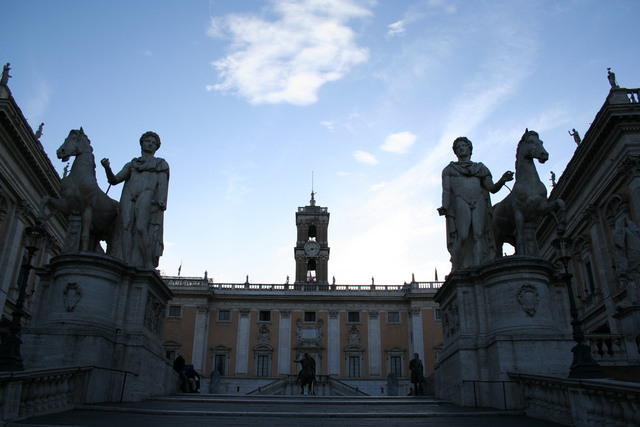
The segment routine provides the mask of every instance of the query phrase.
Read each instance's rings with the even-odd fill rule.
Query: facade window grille
[[[171,305],[169,306],[168,317],[181,317],[182,312],[181,308],[183,308],[179,305]]]
[[[304,321],[307,322],[315,322],[316,320],[316,312],[309,311],[305,311],[304,314]]]
[[[258,355],[257,357],[256,376],[261,377],[266,377],[270,376],[270,371],[271,359],[269,355]]]
[[[264,322],[270,322],[271,320],[271,313],[272,312],[263,310],[259,312],[259,321]]]
[[[391,356],[390,359],[390,374],[394,374],[397,378],[402,376],[402,357],[400,356]]]
[[[352,323],[356,323],[360,322],[360,314],[359,312],[351,311],[349,312],[348,313],[348,322]]]
[[[394,312],[388,312],[387,315],[387,322],[390,323],[400,323],[400,313],[396,311]]]
[[[227,322],[231,320],[231,318],[230,311],[226,310],[221,310],[219,311],[218,312],[218,321],[225,322]]]
[[[348,376],[351,378],[357,378],[361,376],[360,367],[360,356],[354,356],[352,355],[348,357]]]

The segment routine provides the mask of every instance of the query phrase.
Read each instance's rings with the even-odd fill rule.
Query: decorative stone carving
[[[458,306],[457,301],[452,301],[443,309],[442,316],[442,320],[443,330],[445,337],[452,337],[458,332],[459,328],[459,323]]]
[[[318,320],[314,325],[309,325],[298,319],[296,322],[296,334],[297,346],[301,348],[307,348],[311,347],[316,348],[322,346],[323,330],[323,323],[322,319]]]
[[[338,317],[339,312],[337,311],[329,311],[329,318],[330,318],[334,319]]]
[[[69,282],[63,291],[64,307],[67,312],[73,312],[78,304],[82,297],[82,291],[80,287],[77,283],[73,282]]]
[[[526,284],[521,286],[518,292],[517,296],[517,300],[523,310],[528,316],[533,317],[537,310],[539,302],[539,295],[538,291],[535,286],[530,285]]]
[[[161,329],[162,323],[164,319],[164,307],[161,303],[159,299],[153,295],[154,294],[149,293],[147,299],[145,310],[144,321],[144,326],[150,331],[158,335],[161,333]]]
[[[116,256],[120,257],[130,265],[143,268],[154,268],[158,266],[159,258],[163,252],[163,219],[166,208],[169,176],[169,165],[164,159],[154,157],[155,152],[160,148],[161,142],[157,134],[149,131],[140,136],[141,156],[126,164],[120,172],[116,174],[112,172],[108,158],[104,158],[101,162],[105,170],[109,183],[115,185],[124,182],[120,203],[120,214],[119,219],[120,237]]]
[[[636,303],[640,302],[640,293],[638,289],[640,286],[640,227],[625,214],[617,219],[614,226],[613,235],[616,270],[619,281],[627,285],[630,302]]]
[[[541,182],[533,160],[538,159],[540,163],[546,162],[549,157],[537,132],[526,129],[517,146],[516,161],[516,179],[512,191],[500,202],[493,207],[492,223],[498,258],[502,256],[502,247],[505,242],[514,245],[516,255],[540,256],[536,234],[537,226],[540,218],[551,211],[559,223],[564,224],[565,203],[559,199],[551,201],[547,199],[547,193],[546,186]]]
[[[286,319],[290,318],[290,316],[291,312],[287,310],[281,310],[280,312],[280,316],[282,319]]]
[[[359,328],[355,325],[352,325],[349,330],[348,341],[348,345],[353,347],[358,346],[360,346],[360,332]]]
[[[266,345],[270,345],[271,343],[271,334],[269,329],[265,324],[261,325],[258,331],[258,335],[257,340],[258,340],[258,344]]]
[[[71,157],[75,157],[71,171],[61,182],[61,199],[48,196],[44,196],[41,202],[39,215],[41,221],[46,221],[52,214],[46,215],[48,206],[68,217],[76,216],[79,220],[79,230],[71,228],[67,235],[64,247],[66,251],[85,251],[103,253],[99,244],[101,240],[107,241],[107,253],[114,253],[118,212],[118,203],[107,196],[98,186],[95,173],[95,164],[93,152],[89,139],[81,127],[79,130],[71,130],[68,136],[56,152],[58,158],[65,162]]]
[[[459,161],[450,163],[442,172],[442,207],[437,210],[446,217],[447,241],[447,247],[451,255],[452,270],[474,266],[484,263],[494,258],[495,250],[490,224],[490,212],[491,204],[489,192],[495,193],[500,190],[504,183],[513,179],[513,172],[505,172],[498,182],[494,183],[490,172],[485,165],[471,161],[472,147],[471,141],[465,137],[459,137],[453,143],[453,150]]]

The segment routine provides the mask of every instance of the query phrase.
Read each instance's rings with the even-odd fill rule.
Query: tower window
[[[315,225],[313,224],[311,224],[308,229],[308,238],[311,240],[316,240],[317,236],[317,229]]]

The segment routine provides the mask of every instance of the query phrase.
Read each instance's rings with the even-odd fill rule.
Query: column
[[[418,353],[420,358],[424,363],[424,352],[423,333],[422,310],[419,308],[413,308],[410,310],[411,324],[411,328],[412,340],[411,338],[412,348],[410,359],[414,358],[413,357],[413,353]]]
[[[278,357],[278,375],[289,375],[291,371],[291,322],[290,311],[280,311],[279,325],[277,357]]]
[[[239,314],[236,347],[236,359],[235,363],[236,375],[248,375],[248,362],[249,352],[250,330],[250,309],[242,309]]]
[[[206,351],[208,335],[208,317],[209,311],[207,306],[199,306],[197,309],[194,328],[194,336],[192,354],[192,363],[197,371],[204,374],[205,363],[206,359]]]
[[[339,313],[336,311],[329,311],[328,326],[328,347],[327,351],[328,363],[328,375],[340,375],[340,330]]]
[[[4,307],[6,303],[6,299],[12,286],[16,286],[17,274],[21,261],[20,255],[22,254],[22,237],[25,224],[16,217],[6,219],[10,222],[7,237],[3,243],[6,243],[2,256],[0,268],[0,300],[1,304],[0,307]]]
[[[380,325],[379,312],[368,312],[368,344],[369,376],[381,376],[381,346]]]

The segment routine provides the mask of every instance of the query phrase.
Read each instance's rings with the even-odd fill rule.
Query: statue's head
[[[160,138],[158,134],[152,131],[148,131],[143,134],[142,135],[139,140],[141,146],[144,139],[151,137],[155,139],[156,150],[160,149],[161,143],[161,142]]]
[[[452,145],[453,150],[456,155],[459,155],[459,148],[462,144],[466,144],[468,146],[470,155],[472,152],[473,146],[470,140],[466,137],[459,137],[454,140],[453,147]]]

